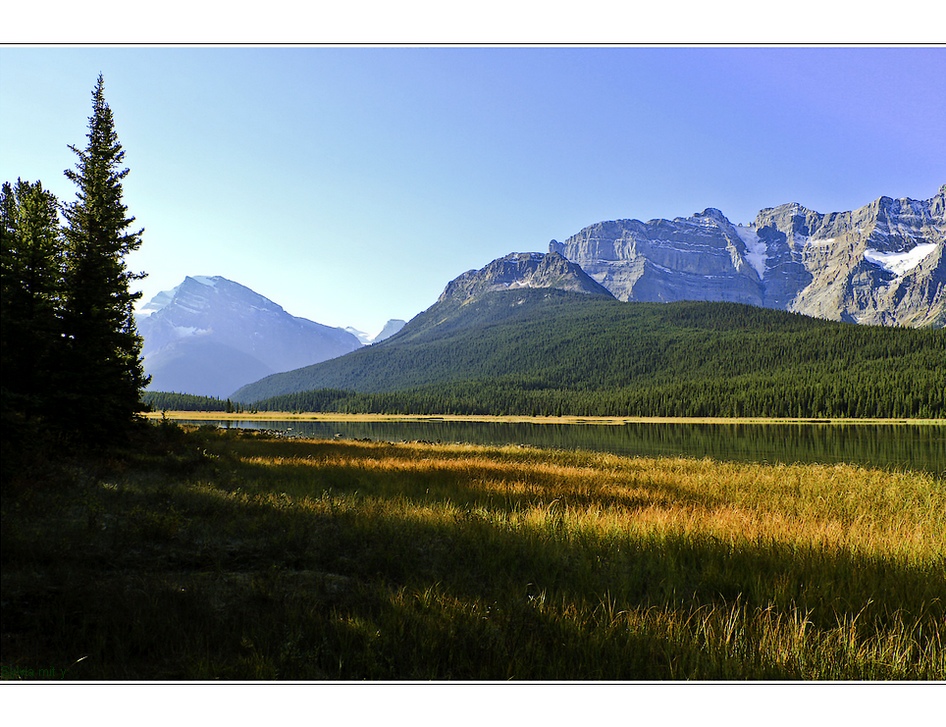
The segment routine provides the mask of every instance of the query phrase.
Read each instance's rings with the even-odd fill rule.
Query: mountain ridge
[[[874,325],[943,328],[946,324],[944,241],[946,237],[946,189],[945,185],[929,200],[881,197],[856,210],[823,214],[793,202],[762,209],[750,225],[732,224],[721,210],[710,207],[687,218],[603,221],[586,227],[562,243],[552,240],[548,252],[511,253],[450,280],[436,302],[382,342],[380,333],[367,355],[356,348],[324,357],[343,356],[343,362],[323,366],[320,361],[261,376],[230,391],[241,401],[297,391],[308,386],[365,390],[364,381],[378,381],[377,361],[412,373],[397,386],[426,386],[432,384],[404,352],[414,344],[449,346],[436,354],[425,352],[435,369],[443,368],[436,356],[458,358],[466,354],[454,347],[458,336],[483,333],[547,306],[550,311],[567,299],[579,307],[590,299],[637,303],[695,301],[743,304],[831,321]],[[161,293],[149,304],[157,317],[169,303],[168,293]],[[315,371],[348,371],[342,376],[310,379]],[[256,293],[256,308],[280,307]],[[216,278],[185,279],[214,289]],[[493,362],[501,353],[480,350],[480,354]],[[574,334],[589,336],[597,322],[588,319],[589,331]],[[400,354],[390,356],[388,344],[400,348]],[[177,320],[178,335],[188,327]],[[588,350],[586,356],[609,355]]]
[[[578,264],[621,301],[722,300],[782,309],[828,319],[870,324],[943,327],[946,323],[946,255],[946,184],[927,201],[883,196],[855,210],[822,214],[794,202],[762,209],[750,225],[735,225],[718,209],[708,208],[687,218],[601,221],[588,226],[561,242],[552,239],[548,249]]]

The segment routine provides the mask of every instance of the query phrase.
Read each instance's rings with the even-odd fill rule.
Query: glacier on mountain
[[[738,236],[744,243],[746,248],[745,259],[757,272],[760,279],[764,279],[767,266],[768,255],[766,243],[760,239],[757,232],[754,228],[738,225],[734,227]]]
[[[864,257],[867,261],[879,266],[898,277],[902,277],[917,267],[923,260],[937,249],[937,243],[920,243],[911,249],[900,252],[883,252],[870,248],[865,249]]]

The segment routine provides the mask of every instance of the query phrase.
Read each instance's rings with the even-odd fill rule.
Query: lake
[[[494,445],[517,444],[546,448],[591,450],[631,456],[682,456],[723,460],[777,463],[811,462],[830,463],[845,462],[882,468],[926,471],[946,476],[946,425],[802,423],[757,424],[753,423],[701,423],[631,422],[617,425],[442,421],[434,417],[420,421],[387,422],[268,420],[178,420],[182,423],[237,428],[274,430],[293,436],[327,439],[337,438],[400,442],[404,441],[455,442]]]

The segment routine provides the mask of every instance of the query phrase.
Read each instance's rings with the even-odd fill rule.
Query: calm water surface
[[[216,425],[222,427],[276,430],[295,436],[317,438],[368,439],[378,441],[406,441],[459,442],[494,445],[519,444],[547,448],[592,450],[624,455],[709,457],[720,460],[780,463],[809,462],[831,463],[844,462],[891,469],[923,470],[946,476],[946,425],[826,424],[809,423],[765,424],[628,423],[621,425],[575,424],[491,423],[443,421],[432,418],[424,421],[396,422],[347,422],[182,420],[183,423]]]

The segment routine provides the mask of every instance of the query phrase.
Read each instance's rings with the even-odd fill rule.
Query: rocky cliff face
[[[549,249],[574,262],[621,300],[650,301],[697,300],[730,301],[790,310],[824,318],[880,325],[946,326],[946,260],[946,184],[929,201],[883,197],[855,211],[822,214],[792,203],[762,210],[750,226],[733,225],[719,210],[709,209],[687,218],[648,221],[622,220],[593,224],[561,243],[553,240]]]
[[[713,300],[747,302],[762,306],[763,296],[760,272],[753,264],[753,251],[737,228],[732,225],[719,210],[711,208],[685,219],[655,220],[645,223],[635,220],[623,220],[599,223],[586,228],[563,243],[552,241],[550,249],[577,263],[594,279],[599,282],[620,300],[657,301],[690,300]]]
[[[551,288],[585,294],[613,297],[608,290],[590,277],[580,266],[567,260],[555,252],[547,254],[537,253],[514,253],[493,261],[480,270],[466,272],[450,282],[438,299],[438,303],[452,302],[462,304],[469,300],[493,291],[523,288]]]
[[[227,397],[239,387],[273,373],[287,371],[348,353],[361,347],[359,340],[346,331],[292,316],[272,301],[239,284],[221,277],[186,277],[177,288],[159,294],[143,307],[137,319],[138,329],[144,340],[143,352],[145,371],[153,377],[149,389],[222,397]]]
[[[786,283],[788,276],[773,274],[768,277],[771,289],[781,289],[781,294],[772,301],[776,306],[819,317],[869,324],[943,327],[946,322],[946,262],[943,257],[946,234],[946,188],[945,184],[936,196],[928,200],[880,198],[858,210],[823,215],[794,204],[760,211],[754,224],[760,235],[775,243],[769,247],[788,265],[806,269],[809,279],[800,278],[802,285]]]

